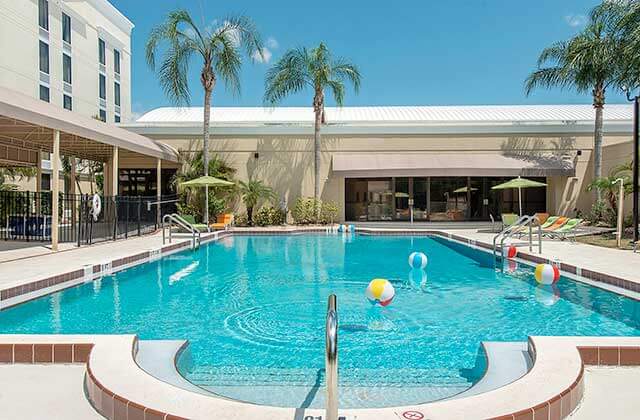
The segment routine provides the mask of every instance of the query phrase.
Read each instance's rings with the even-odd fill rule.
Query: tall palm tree
[[[240,82],[239,78],[242,62],[242,50],[251,58],[257,54],[262,55],[263,47],[261,38],[254,24],[249,18],[242,16],[228,18],[215,27],[199,27],[186,10],[180,9],[169,13],[164,21],[152,30],[146,45],[146,60],[151,69],[155,70],[156,54],[161,44],[167,44],[157,73],[160,83],[166,95],[176,104],[190,103],[190,92],[188,82],[189,68],[193,58],[197,57],[201,62],[200,81],[204,91],[204,106],[203,127],[204,175],[208,175],[210,118],[211,98],[219,78],[225,84],[226,88],[235,93],[240,93]],[[204,222],[208,224],[208,188],[205,188]]]
[[[591,93],[595,110],[594,151],[594,178],[602,178],[603,109],[605,104],[607,88],[619,89],[621,72],[624,66],[624,51],[625,43],[620,31],[613,23],[619,19],[617,8],[609,8],[598,12],[594,11],[590,16],[590,20],[584,30],[570,40],[558,42],[543,50],[538,58],[537,69],[526,79],[525,88],[527,96],[537,87],[550,88],[554,87],[572,88],[581,93]],[[601,200],[601,190],[596,189],[597,199]]]
[[[342,106],[344,101],[345,91],[345,81],[350,82],[357,94],[361,81],[361,76],[357,66],[341,58],[334,58],[324,43],[320,43],[318,47],[312,49],[300,48],[287,51],[280,60],[269,69],[266,76],[264,101],[268,104],[274,106],[288,96],[302,91],[308,88],[313,92],[313,108],[315,116],[314,135],[314,197],[317,203],[320,197],[320,177],[321,125],[325,123],[325,89],[330,90],[337,105]]]

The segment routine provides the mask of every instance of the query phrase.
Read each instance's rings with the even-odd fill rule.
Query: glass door
[[[389,221],[393,220],[394,202],[394,196],[391,179],[370,179],[368,182],[368,192],[367,221]]]

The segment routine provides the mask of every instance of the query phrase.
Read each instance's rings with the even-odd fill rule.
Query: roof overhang
[[[511,122],[475,123],[388,123],[373,124],[369,122],[365,123],[334,124],[330,123],[322,126],[323,135],[458,135],[464,136],[479,135],[555,135],[562,136],[593,135],[594,121],[550,122],[546,121],[534,122],[529,121],[525,123]],[[297,135],[306,136],[313,135],[313,124],[272,123],[264,124],[238,123],[211,123],[211,136],[289,135]],[[202,136],[202,123],[184,122],[134,122],[121,125],[126,129],[146,136]],[[624,135],[632,133],[632,123],[625,121],[604,122],[603,131],[609,135]]]
[[[333,162],[332,171],[340,176],[351,177],[455,176],[542,176],[546,177],[555,176],[575,176],[575,169],[573,161],[553,156],[541,156],[525,158],[497,153],[492,154],[466,153],[339,153],[333,155]]]
[[[111,124],[98,121],[33,98],[12,90],[0,88],[0,144],[23,149],[51,151],[53,132],[56,130],[60,131],[62,154],[95,160],[103,160],[109,157],[114,146],[139,155],[175,162],[179,161],[179,156],[173,148]]]

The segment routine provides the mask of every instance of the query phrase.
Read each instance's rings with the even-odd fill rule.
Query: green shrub
[[[320,212],[320,223],[325,224],[333,224],[337,220],[338,216],[339,208],[337,203],[332,201],[326,201],[322,202]]]
[[[259,209],[257,213],[254,216],[254,223],[258,226],[263,226],[282,225],[285,220],[285,213],[280,209],[275,208],[271,206],[266,206]]]
[[[293,219],[296,224],[311,224],[316,222],[316,215],[317,203],[314,198],[306,197],[301,197],[296,200],[294,207],[291,212]]]
[[[236,226],[243,227],[249,226],[248,225],[248,218],[246,214],[247,213],[242,213],[238,215],[236,215],[234,221]]]
[[[215,222],[217,216],[224,213],[227,207],[227,201],[223,198],[217,197],[210,194],[209,199],[208,207],[210,220],[214,220]]]

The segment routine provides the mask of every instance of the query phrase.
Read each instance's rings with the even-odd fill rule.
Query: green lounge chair
[[[547,233],[548,236],[552,238],[557,238],[561,240],[565,240],[570,234],[575,240],[575,234],[578,227],[582,223],[583,219],[573,218],[575,219],[569,219],[565,224],[558,228],[554,230]]]
[[[197,224],[193,215],[179,215],[182,219],[191,225],[196,229],[201,232],[208,232],[209,230],[208,226],[205,224]]]
[[[516,214],[510,213],[505,213],[501,215],[501,217],[503,225],[503,229],[506,227],[513,225],[518,219],[520,217]]]

